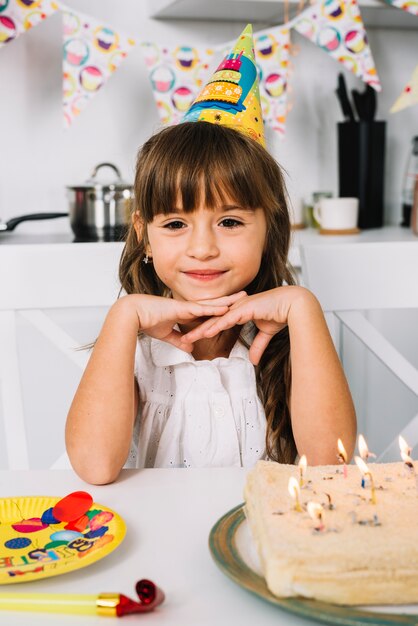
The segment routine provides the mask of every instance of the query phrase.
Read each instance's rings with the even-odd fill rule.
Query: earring
[[[149,257],[147,253],[143,259],[143,263],[148,264],[150,261],[151,263],[152,257]]]

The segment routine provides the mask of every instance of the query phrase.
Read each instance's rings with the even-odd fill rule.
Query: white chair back
[[[372,354],[392,372],[414,396],[411,406],[418,407],[418,369],[373,324],[379,321],[379,311],[409,309],[417,324],[413,331],[413,340],[418,344],[418,242],[396,242],[323,244],[303,246],[301,250],[302,272],[304,283],[318,298],[325,312],[333,315],[329,323],[337,348],[342,358],[343,346],[340,325],[351,331]],[[379,454],[379,460],[399,460],[398,434],[402,434],[412,448],[418,443],[418,414],[409,419]],[[371,380],[369,362],[347,365],[362,373],[363,381],[363,398],[369,396],[371,385],[378,393],[378,384]],[[401,416],[393,415],[392,436],[396,430],[396,421]],[[380,430],[385,429],[386,424],[380,424]]]
[[[40,364],[43,350],[51,349],[58,369],[63,356],[81,370],[85,367],[89,356],[88,350],[77,351],[81,343],[70,335],[57,321],[57,311],[66,309],[75,313],[80,309],[101,308],[101,318],[116,299],[119,291],[118,266],[123,244],[119,243],[0,245],[0,441],[0,466],[12,469],[27,469],[33,467],[31,460],[31,450],[36,446],[37,458],[45,458],[47,467],[68,467],[69,463],[65,453],[64,436],[65,415],[57,415],[58,431],[62,436],[57,447],[52,450],[51,436],[42,425],[42,414],[37,414],[35,421],[39,420],[39,428],[28,420],[29,409],[34,399],[22,387],[22,363],[19,357],[19,343],[31,342],[31,353],[37,353]],[[45,409],[59,385],[58,381],[50,379],[48,396],[43,399]],[[26,332],[28,336],[21,341],[20,335]],[[28,334],[27,327],[31,328],[32,334]],[[35,361],[33,367],[39,367]]]

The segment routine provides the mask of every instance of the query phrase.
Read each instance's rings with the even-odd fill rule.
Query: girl
[[[110,309],[70,409],[66,429],[66,447],[75,471],[88,482],[99,484],[115,481],[123,465],[134,467],[251,466],[261,457],[292,464],[297,454],[306,454],[310,464],[335,464],[339,436],[351,457],[355,443],[356,421],[351,395],[318,302],[310,291],[295,285],[287,263],[290,229],[283,178],[279,166],[261,145],[240,131],[208,122],[182,123],[163,130],[146,142],[137,159],[134,212],[120,266],[120,281],[125,294]]]

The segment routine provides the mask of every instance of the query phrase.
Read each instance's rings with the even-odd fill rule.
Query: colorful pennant
[[[141,48],[149,76],[161,123],[166,124],[175,124],[179,123],[210,75],[211,65],[214,58],[214,50],[187,46],[167,47],[152,43],[142,43]]]
[[[417,65],[410,79],[401,94],[390,109],[390,113],[394,113],[418,103],[418,65]]]
[[[260,86],[260,95],[264,122],[279,133],[280,138],[284,138],[287,109],[287,92],[289,57],[290,41],[290,30],[285,26],[279,26],[261,34],[255,34],[254,38],[256,62],[258,67]]]
[[[83,109],[120,65],[135,44],[133,39],[89,16],[65,8],[63,12],[63,97],[64,119],[67,129]]]
[[[0,48],[17,38],[21,34],[29,30],[57,11],[59,7],[58,3],[50,0],[0,0]]]
[[[346,3],[339,0],[322,0],[307,9],[291,23],[295,29],[333,57],[366,83],[371,85],[376,91],[380,91],[381,87],[368,41],[366,31],[361,16],[357,0],[352,0]]]
[[[390,4],[395,7],[406,11],[411,13],[414,15],[418,16],[418,0],[385,0]]]

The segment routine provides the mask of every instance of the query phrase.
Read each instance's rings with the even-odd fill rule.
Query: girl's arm
[[[66,426],[66,447],[73,467],[79,476],[88,482],[95,484],[105,484],[115,480],[126,459],[129,452],[133,426],[138,402],[138,392],[134,374],[134,361],[138,327],[138,317],[128,298],[121,298],[110,309],[95,345],[69,411]]]
[[[292,378],[290,401],[292,428],[299,455],[306,454],[309,464],[335,464],[337,460],[337,439],[341,438],[350,459],[354,449],[356,434],[356,417],[351,395],[320,306],[314,295],[305,288],[296,286],[283,286],[268,291],[244,297],[230,307],[230,311],[218,319],[209,320],[184,336],[183,341],[193,342],[204,337],[211,337],[228,328],[253,320],[259,331],[250,347],[249,356],[252,363],[257,365],[271,338],[287,324],[289,328]]]
[[[112,306],[107,316],[69,411],[66,427],[66,446],[72,465],[81,478],[93,484],[105,484],[115,480],[124,464],[129,452],[134,422],[138,405],[138,391],[134,375],[134,361],[138,330],[142,331],[151,336],[168,342],[187,351],[192,351],[192,346],[181,345],[181,333],[173,329],[176,323],[205,317],[223,315],[231,304],[243,296],[241,292],[227,297],[218,299],[216,304],[202,304],[140,294],[133,294],[122,297]]]
[[[293,433],[299,454],[306,454],[309,464],[336,464],[337,439],[341,438],[349,457],[353,454],[356,436],[356,419],[354,406],[346,379],[335,349],[321,308],[316,298],[308,290],[302,289],[289,308],[288,325],[290,338],[292,379],[290,406]]]

